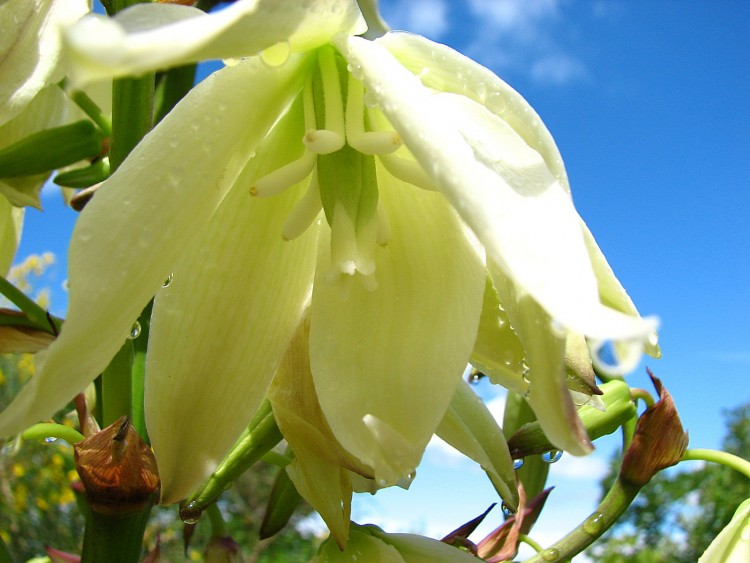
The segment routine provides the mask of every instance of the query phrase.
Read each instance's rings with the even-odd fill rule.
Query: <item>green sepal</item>
[[[104,135],[94,124],[87,120],[82,120],[70,124],[40,131],[0,150],[0,178],[7,178],[29,176],[45,173],[89,158],[93,158],[101,153]]]
[[[280,468],[271,491],[263,520],[260,527],[259,534],[260,539],[264,539],[269,538],[283,529],[287,524],[291,518],[294,512],[301,502],[302,498],[289,476],[285,468]]]
[[[72,170],[56,175],[52,182],[62,187],[79,188],[86,188],[103,181],[110,175],[110,166],[108,158],[103,158],[95,161],[89,166]]]
[[[595,440],[605,435],[611,434],[633,417],[637,417],[637,409],[630,397],[630,387],[621,380],[613,380],[599,386],[603,393],[601,398],[607,410],[601,411],[588,405],[584,405],[578,410],[578,414],[591,440]],[[514,458],[519,458],[556,449],[545,435],[539,423],[534,422],[525,424],[512,435],[508,441],[509,448]]]

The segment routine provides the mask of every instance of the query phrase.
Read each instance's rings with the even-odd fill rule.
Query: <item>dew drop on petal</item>
[[[604,515],[600,512],[594,512],[585,520],[583,525],[584,531],[593,536],[597,536],[602,533],[604,527],[605,521]]]
[[[44,440],[45,443],[49,444],[57,442],[58,438],[56,437],[48,437],[44,438]]]
[[[562,450],[553,449],[543,453],[541,457],[545,463],[554,463],[560,460],[562,456]]]
[[[263,63],[272,68],[281,66],[288,61],[291,53],[291,47],[289,41],[282,41],[262,51],[260,57]]]
[[[542,551],[542,560],[549,562],[553,562],[558,560],[560,556],[559,550],[552,548]]]
[[[131,330],[128,336],[128,339],[132,340],[137,338],[141,333],[142,329],[140,323],[137,321],[135,321],[131,328]]]
[[[509,506],[504,502],[501,505],[501,509],[504,515],[507,517],[513,516],[515,514],[515,510]]]
[[[523,467],[524,463],[524,458],[514,459],[513,464],[514,470],[518,470]]]
[[[174,275],[171,272],[163,283],[162,286],[162,287],[166,288],[166,287],[170,286],[173,280]]]

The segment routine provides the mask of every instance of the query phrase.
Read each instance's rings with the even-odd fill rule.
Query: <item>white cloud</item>
[[[550,476],[553,478],[566,478],[589,482],[597,482],[608,472],[608,463],[604,457],[597,455],[578,457],[567,454],[563,454],[560,460],[551,465],[550,470]]]
[[[535,61],[532,65],[530,71],[532,78],[538,82],[556,85],[561,85],[587,76],[587,72],[584,65],[579,61],[564,53],[554,53],[547,56],[543,56]]]

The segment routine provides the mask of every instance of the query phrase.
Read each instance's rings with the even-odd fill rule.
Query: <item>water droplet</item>
[[[544,561],[553,562],[558,560],[560,556],[559,550],[552,548],[542,551],[542,558]]]
[[[58,439],[57,437],[46,437],[45,439],[44,437],[44,442],[49,444],[51,443],[55,443]]]
[[[172,274],[174,273],[170,273],[164,282],[163,281],[162,287],[166,288],[167,287],[172,283],[174,275]]]
[[[263,63],[272,68],[281,66],[289,59],[291,52],[291,47],[289,41],[282,41],[262,51],[260,56]]]
[[[181,520],[186,524],[196,524],[198,521],[202,513],[202,509],[198,505],[196,501],[192,501],[188,503],[183,503],[180,505],[179,514]]]
[[[601,534],[604,528],[605,521],[604,523],[605,518],[603,514],[599,512],[595,512],[588,517],[585,521],[583,526],[584,530],[589,534],[593,536],[597,536]]]
[[[137,321],[135,321],[131,328],[130,334],[128,335],[128,339],[132,340],[137,338],[141,333],[142,329],[140,323]]]
[[[543,453],[541,457],[545,463],[554,463],[560,460],[562,456],[562,451],[554,449]]]
[[[67,279],[62,282],[62,289],[67,292],[68,290],[69,292],[69,283],[68,279]]]
[[[369,108],[374,108],[378,106],[378,101],[376,95],[371,91],[369,90],[365,92],[363,100],[365,105]]]
[[[517,470],[523,467],[524,463],[524,459],[522,458],[518,459],[515,459],[513,462],[514,470]]]
[[[501,509],[503,513],[506,517],[509,517],[514,515],[516,511],[505,503],[504,501],[501,505]]]

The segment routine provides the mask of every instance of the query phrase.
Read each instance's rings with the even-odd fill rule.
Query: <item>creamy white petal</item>
[[[0,125],[17,115],[37,94],[42,88],[62,78],[56,71],[60,62],[61,47],[60,26],[72,24],[89,10],[87,0],[6,0],[0,3],[0,83]]]
[[[375,256],[377,289],[370,291],[356,278],[350,280],[348,295],[342,290],[341,281],[329,282],[325,275],[329,267],[328,236],[321,236],[319,264],[313,294],[310,344],[312,372],[322,408],[334,433],[345,449],[374,469],[376,478],[382,485],[394,483],[415,469],[458,384],[475,339],[484,287],[484,268],[482,258],[464,233],[458,218],[440,194],[419,190],[394,179],[380,168],[378,175],[381,202],[390,222],[392,238],[385,248],[377,247]]]
[[[530,296],[515,286],[502,270],[490,263],[489,268],[494,284],[505,307],[509,318],[523,344],[526,354],[525,365],[527,369],[525,376],[529,383],[528,391],[524,395],[550,441],[558,448],[576,455],[585,455],[593,450],[590,439],[579,417],[568,388],[565,357],[566,347],[565,335],[554,329],[548,313]]]
[[[436,94],[405,68],[381,45],[355,37],[336,41],[356,74],[362,77],[369,92],[418,160],[486,248],[489,261],[495,262],[521,287],[543,306],[554,319],[573,330],[595,338],[644,338],[653,331],[653,323],[625,315],[602,305],[599,300],[597,285],[580,225],[580,220],[568,193],[538,152],[530,147],[508,123],[475,101],[457,94]]]
[[[542,155],[548,168],[565,189],[569,191],[567,176],[562,158],[551,134],[531,105],[515,90],[491,71],[462,54],[448,47],[412,33],[390,32],[377,41],[396,56],[400,63],[420,78],[424,85],[437,91],[461,94],[485,106],[488,110],[508,123],[519,136],[531,147]]]
[[[24,209],[12,206],[6,198],[0,197],[0,275],[6,276],[11,266],[20,240],[24,215]]]
[[[153,311],[146,370],[146,419],[160,474],[162,503],[169,504],[186,497],[206,479],[237,439],[262,400],[298,326],[311,292],[317,244],[316,229],[311,229],[290,243],[281,238],[281,228],[301,193],[303,185],[270,199],[253,198],[247,193],[254,180],[283,162],[284,148],[303,134],[300,115],[297,124],[289,120],[270,136],[212,218],[201,238],[183,250],[184,256],[174,268],[170,284],[158,292]]]
[[[286,52],[299,52],[325,44],[336,32],[361,33],[366,27],[353,0],[239,0],[222,10],[209,14],[190,7],[157,3],[136,5],[111,18],[93,15],[85,18],[67,32],[65,37],[70,59],[70,75],[75,84],[148,72],[202,60],[236,58],[253,55],[282,42]]]
[[[69,254],[69,312],[60,337],[37,358],[37,374],[0,416],[0,435],[9,435],[53,414],[101,372],[128,336],[133,322],[202,230],[239,174],[250,155],[294,93],[301,89],[301,67],[309,61],[295,58],[282,68],[271,70],[257,59],[217,72],[199,85],[143,140],[112,177],[99,190],[81,214],[74,231]]]

